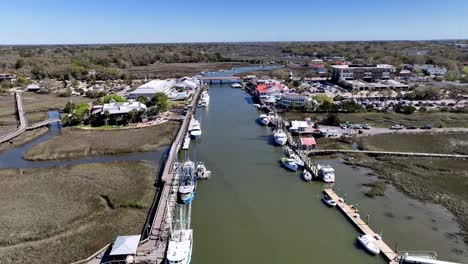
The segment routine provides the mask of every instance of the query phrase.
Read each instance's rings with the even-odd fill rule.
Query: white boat
[[[233,88],[242,88],[242,85],[239,83],[234,83],[230,86]]]
[[[287,142],[287,136],[285,132],[281,129],[276,129],[273,134],[275,143],[282,146],[286,144]]]
[[[200,124],[199,123],[196,119],[192,119],[191,125],[189,126],[189,130],[191,137],[192,137],[196,139],[200,138],[202,133],[201,130]]]
[[[269,117],[265,114],[261,114],[259,117],[259,119],[258,119],[261,124],[265,126],[268,126],[270,122],[270,121]]]
[[[295,161],[294,159],[288,158],[283,158],[282,157],[281,162],[284,166],[290,170],[295,171],[297,171],[298,167],[298,166]]]
[[[269,118],[271,124],[276,125],[277,125],[279,119],[277,115],[273,112],[269,112],[268,114],[268,118]]]
[[[304,169],[302,175],[302,176],[304,180],[309,182],[310,181],[312,180],[312,175],[308,170]]]
[[[330,197],[327,195],[325,195],[322,199],[322,200],[325,204],[329,206],[334,207],[337,205],[336,201],[335,201]]]
[[[192,241],[193,229],[182,229],[180,230],[176,230],[172,232],[171,237],[169,241],[168,246],[166,257],[166,264],[189,264],[191,260],[192,248],[193,243]]]
[[[198,107],[204,107],[208,106],[210,101],[210,97],[207,91],[203,91],[200,97],[199,104],[198,102]]]
[[[181,204],[187,204],[191,202],[195,197],[196,179],[194,178],[195,168],[194,163],[190,160],[185,162],[180,173],[181,174],[179,179],[180,183],[178,191],[178,203]]]
[[[304,162],[300,157],[295,154],[291,154],[290,157],[290,158],[295,160],[295,163],[299,166],[304,167]]]
[[[317,165],[318,169],[319,177],[321,177],[324,182],[331,183],[335,182],[335,177],[334,170],[331,166],[327,165],[323,166],[319,164]]]
[[[379,248],[375,243],[375,238],[374,238],[370,235],[360,235],[358,236],[358,240],[366,249],[366,250],[375,255],[379,254],[380,253],[380,249]]]
[[[199,179],[206,179],[210,178],[211,174],[211,171],[208,171],[206,168],[206,167],[203,162],[199,162],[197,165],[196,169],[195,174],[198,180]]]
[[[289,147],[287,145],[284,149],[284,152],[287,157],[291,157],[289,156],[294,155],[294,151]]]

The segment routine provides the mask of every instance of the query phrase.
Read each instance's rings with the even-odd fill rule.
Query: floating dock
[[[323,192],[337,202],[337,206],[341,212],[345,214],[350,221],[357,227],[362,234],[369,235],[373,237],[377,234],[359,217],[357,217],[356,211],[349,205],[344,202],[340,202],[339,196],[331,189],[324,189]],[[375,240],[375,244],[379,247],[381,253],[386,259],[390,264],[394,264],[398,263],[397,258],[398,257],[397,253],[390,248],[382,239],[378,240]]]

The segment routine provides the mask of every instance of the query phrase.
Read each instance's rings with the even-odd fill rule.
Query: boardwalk
[[[17,116],[19,121],[19,125],[16,130],[0,137],[0,143],[2,143],[12,139],[20,135],[26,130],[27,126],[27,120],[25,116],[25,112],[24,111],[22,98],[20,93],[16,93],[14,94],[15,98],[17,112]]]
[[[375,237],[376,233],[359,217],[356,217],[357,214],[353,208],[349,205],[344,202],[340,202],[337,194],[331,189],[324,189],[324,192],[330,197],[337,202],[337,206],[341,212],[345,214],[350,221],[355,225],[362,234],[370,235]],[[399,263],[396,261],[397,257],[396,252],[391,249],[383,240],[376,240],[375,243],[379,248],[382,254],[386,259],[389,263],[393,264],[394,263]]]
[[[53,119],[49,119],[39,122],[35,123],[27,127],[26,130],[32,130],[40,127],[47,126],[53,123],[57,123],[61,121],[61,119],[59,118],[51,118]]]
[[[468,159],[468,155],[454,154],[429,153],[406,152],[402,152],[380,151],[357,150],[350,150],[330,149],[320,149],[316,150],[312,150],[306,151],[306,154],[321,154],[344,153],[359,153],[372,155],[376,155],[399,156],[407,156],[420,157],[443,158],[464,159]]]

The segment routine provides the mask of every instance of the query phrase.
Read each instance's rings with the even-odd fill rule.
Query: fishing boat
[[[192,119],[191,126],[190,124],[189,130],[191,137],[196,139],[200,138],[202,133],[201,129],[200,124],[196,119]]]
[[[181,174],[180,179],[180,183],[178,191],[178,203],[181,204],[189,204],[195,197],[196,180],[194,176],[195,168],[194,169],[194,164],[192,161],[188,161],[184,163]]]
[[[290,158],[283,158],[282,157],[281,162],[284,166],[290,170],[295,171],[297,171],[298,167],[298,166],[295,161],[294,159]]]
[[[322,199],[323,202],[327,205],[331,207],[335,207],[337,205],[336,201],[335,201],[330,197],[327,195],[325,195]]]
[[[308,182],[312,180],[312,175],[308,170],[304,169],[302,175],[303,179]]]
[[[211,174],[211,171],[208,171],[206,168],[206,167],[203,162],[198,162],[195,172],[197,179],[206,179],[210,178]]]
[[[287,157],[291,157],[289,156],[294,155],[294,152],[290,147],[286,146],[284,148],[284,152]]]
[[[319,177],[321,177],[323,181],[327,183],[331,183],[335,182],[335,175],[334,173],[335,169],[328,165],[323,166],[319,164],[317,165]]]
[[[370,235],[359,235],[358,238],[357,238],[361,245],[363,245],[367,251],[375,255],[379,254],[380,253],[380,249],[379,248],[375,243],[375,238]]]
[[[291,154],[290,157],[290,158],[295,160],[295,163],[299,166],[304,167],[304,162],[300,157],[295,154]]]
[[[198,107],[204,107],[208,106],[210,101],[210,97],[207,91],[203,91],[201,94],[200,99],[198,105]]]
[[[233,88],[242,88],[242,85],[239,83],[234,83],[230,86]]]
[[[287,136],[285,132],[281,129],[276,129],[273,134],[275,143],[282,146],[286,144],[287,142]]]
[[[258,119],[260,123],[261,124],[265,126],[268,126],[270,122],[270,121],[269,117],[265,114],[261,114]]]
[[[192,251],[193,243],[193,230],[189,228],[189,222],[183,220],[183,209],[181,206],[180,211],[180,220],[176,224],[174,230],[172,228],[172,218],[170,221],[170,236],[167,249],[166,256],[166,264],[189,264],[191,260]]]

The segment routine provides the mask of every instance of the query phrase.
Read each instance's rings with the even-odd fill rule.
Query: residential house
[[[130,102],[111,102],[103,105],[102,109],[101,114],[103,114],[107,111],[112,115],[123,115],[128,114],[133,110],[142,111],[140,110],[146,111],[147,109],[146,105],[137,101],[132,101]]]

